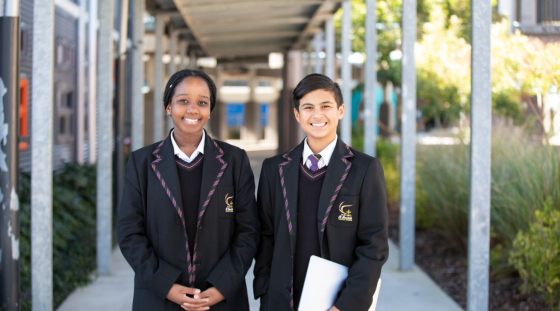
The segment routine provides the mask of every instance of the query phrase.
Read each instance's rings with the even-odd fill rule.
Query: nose
[[[194,114],[198,113],[198,108],[196,104],[190,104],[189,106],[188,104],[187,110],[186,112],[190,114]]]

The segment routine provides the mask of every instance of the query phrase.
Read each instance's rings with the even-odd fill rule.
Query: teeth
[[[194,123],[198,122],[198,119],[188,119],[184,118],[182,119],[189,123]]]
[[[326,122],[324,123],[311,123],[312,126],[318,126],[316,127],[325,126],[327,123]]]

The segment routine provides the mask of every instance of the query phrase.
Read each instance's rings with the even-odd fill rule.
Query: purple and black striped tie
[[[312,154],[307,158],[311,161],[311,165],[310,170],[314,172],[318,170],[318,162],[320,158],[321,160],[321,155],[318,155]]]

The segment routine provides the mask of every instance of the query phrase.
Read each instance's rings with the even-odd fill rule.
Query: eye
[[[182,104],[188,104],[188,101],[185,99],[181,99],[177,101],[179,102],[177,103]]]
[[[208,103],[204,101],[200,101],[199,104],[200,106],[204,106],[209,104]]]
[[[307,106],[303,109],[305,110],[309,110],[313,108],[309,106],[308,106]]]
[[[330,108],[330,105],[325,105],[321,107],[325,109],[327,108]]]

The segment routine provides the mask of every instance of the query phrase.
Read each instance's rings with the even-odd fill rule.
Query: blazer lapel
[[[325,256],[323,248],[323,238],[328,218],[339,192],[345,181],[352,164],[348,159],[354,156],[349,147],[339,138],[330,160],[328,166],[320,197],[317,217],[321,224],[318,229],[322,257],[324,258]]]
[[[282,190],[283,194],[285,214],[286,215],[291,244],[291,249],[292,255],[295,254],[297,223],[297,197],[299,174],[299,163],[300,163],[303,151],[303,141],[301,144],[289,152],[283,155],[285,162],[279,163],[279,171]]]
[[[203,173],[201,191],[198,210],[197,228],[200,226],[202,218],[215,191],[228,164],[228,163],[223,160],[224,152],[212,138],[206,132],[206,136],[204,150]]]
[[[169,198],[173,207],[175,208],[184,226],[185,224],[182,208],[182,201],[181,197],[180,186],[173,147],[170,136],[169,136],[164,140],[162,141],[153,153],[155,160],[151,163],[151,167],[159,180],[161,185]]]

